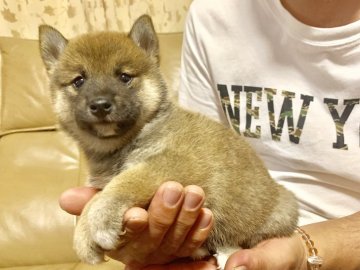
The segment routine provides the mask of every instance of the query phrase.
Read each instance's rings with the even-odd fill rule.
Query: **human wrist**
[[[293,268],[291,269],[302,270],[308,270],[307,267],[307,247],[302,238],[301,235],[295,232],[292,238],[295,240],[293,240],[295,243],[296,249],[296,254],[294,259]]]
[[[360,269],[360,258],[358,255],[360,251],[360,248],[358,244],[358,239],[360,239],[360,232],[359,228],[360,220],[360,212],[348,216],[317,223],[309,224],[301,227],[311,236],[311,238],[316,244],[320,256],[324,257],[324,263],[320,270],[328,270],[339,269],[356,270]]]
[[[323,263],[323,259],[319,254],[317,247],[315,243],[310,236],[303,228],[299,227],[295,230],[295,233],[299,236],[298,239],[301,239],[302,244],[303,248],[303,252],[305,260],[302,260],[303,263],[300,269],[317,270],[319,270]]]

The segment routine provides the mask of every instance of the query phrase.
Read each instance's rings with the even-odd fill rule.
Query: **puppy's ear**
[[[46,25],[40,25],[39,28],[40,53],[46,68],[50,72],[53,68],[57,62],[60,56],[64,50],[68,42],[60,32],[54,28],[50,26]]]
[[[147,54],[151,56],[156,58],[157,61],[159,61],[159,44],[157,36],[150,16],[146,15],[143,15],[137,19],[133,25],[131,30],[129,36],[140,48],[144,49]]]

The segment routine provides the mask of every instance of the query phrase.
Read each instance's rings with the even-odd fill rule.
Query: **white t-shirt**
[[[180,104],[189,109],[200,112],[229,125],[247,139],[264,161],[274,179],[295,193],[300,203],[300,225],[348,215],[360,210],[360,20],[345,26],[325,29],[310,27],[296,20],[281,4],[279,0],[195,0],[191,6],[185,30],[179,98]]]

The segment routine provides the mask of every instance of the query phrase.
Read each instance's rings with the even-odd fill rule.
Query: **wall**
[[[103,30],[110,30],[129,31],[132,23],[137,17],[145,13],[151,15],[153,19],[156,31],[160,33],[177,32],[182,32],[185,18],[191,0],[64,0],[0,0],[0,36],[17,37],[32,39],[37,39],[38,33],[38,25],[43,24],[49,24],[60,30],[67,37],[71,37],[78,34],[90,31]]]

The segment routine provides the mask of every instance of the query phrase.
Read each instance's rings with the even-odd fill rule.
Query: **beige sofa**
[[[38,42],[34,40],[0,37],[0,44],[1,56],[0,61],[0,167],[0,268],[14,270],[39,269],[64,270],[77,269],[122,269],[119,263],[112,261],[93,267],[80,263],[72,250],[72,239],[76,218],[62,211],[58,205],[58,198],[63,191],[71,187],[82,185],[86,177],[84,158],[74,142],[57,129],[55,120],[49,100],[49,92],[47,88],[47,76],[39,55]],[[180,50],[182,37],[182,33],[160,34],[161,66],[170,85],[177,79],[180,57]]]

